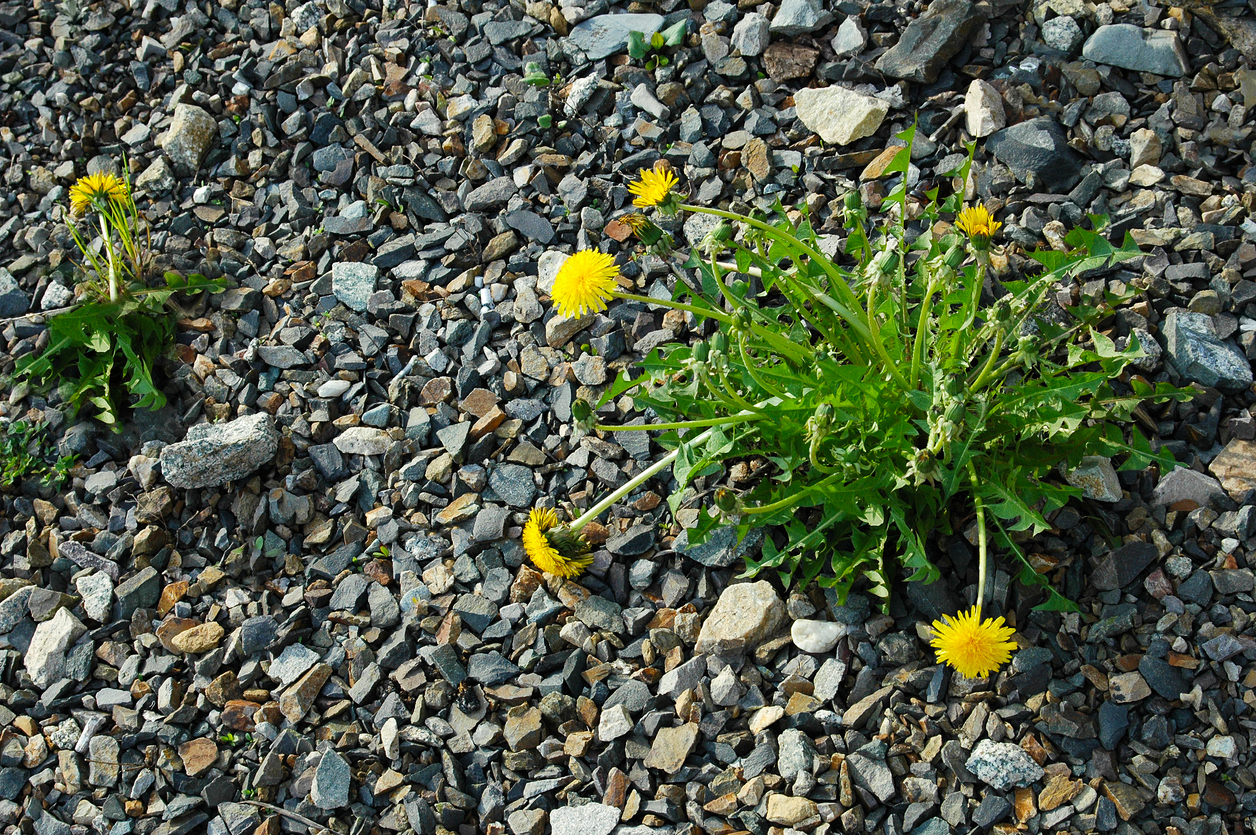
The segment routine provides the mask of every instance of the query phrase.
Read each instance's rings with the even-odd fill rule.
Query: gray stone
[[[1176,31],[1146,29],[1130,24],[1110,24],[1099,27],[1087,40],[1082,51],[1083,57],[1096,62],[1125,69],[1171,77],[1181,77],[1189,71],[1189,60],[1185,49]]]
[[[551,835],[609,835],[619,823],[621,813],[619,808],[599,803],[589,803],[579,806],[564,806],[553,810],[550,814]]]
[[[134,181],[135,190],[153,194],[161,194],[171,191],[177,184],[175,173],[164,157],[157,157]]]
[[[1236,390],[1250,386],[1253,381],[1251,364],[1239,347],[1218,338],[1212,317],[1178,308],[1168,310],[1163,327],[1167,358],[1176,370],[1189,380],[1205,386]]]
[[[301,644],[290,644],[283,651],[270,665],[268,675],[284,688],[297,680],[316,663],[321,660],[321,656],[314,650]]]
[[[376,289],[379,272],[379,268],[371,264],[360,262],[340,262],[332,265],[332,290],[337,299],[356,312],[366,312],[368,299]]]
[[[71,646],[87,632],[86,628],[68,609],[62,608],[57,611],[51,619],[37,625],[24,659],[26,669],[36,687],[45,688],[65,675],[67,654]]]
[[[531,469],[522,465],[506,463],[496,467],[489,473],[489,486],[500,498],[512,507],[521,508],[530,507],[536,494],[536,490]]]
[[[654,546],[655,538],[655,530],[652,525],[634,525],[626,531],[618,532],[610,537],[606,544],[607,549],[613,554],[624,556],[638,556],[647,552]]]
[[[1110,503],[1120,501],[1122,497],[1122,492],[1119,478],[1109,459],[1103,456],[1087,456],[1082,459],[1077,468],[1067,473],[1066,478],[1070,485],[1082,489],[1083,495],[1087,498]]]
[[[749,12],[734,27],[731,34],[731,46],[743,56],[752,57],[761,55],[766,49],[770,41],[770,25],[768,19],[763,15],[757,12]]]
[[[967,0],[934,0],[923,15],[910,22],[897,43],[877,60],[875,69],[892,77],[932,84],[943,68],[975,34],[986,18],[985,7]]]
[[[477,653],[471,656],[468,663],[468,673],[469,677],[487,686],[495,686],[508,682],[520,673],[520,668],[506,658],[500,652],[493,651]]]
[[[19,316],[28,312],[31,306],[30,298],[21,289],[13,275],[7,269],[0,267],[0,316],[5,318]]]
[[[1152,690],[1162,697],[1169,700],[1177,700],[1190,691],[1191,687],[1182,669],[1172,666],[1166,659],[1153,657],[1145,653],[1139,663],[1138,670]]]
[[[1067,138],[1058,123],[1048,117],[1040,117],[1013,125],[995,133],[987,139],[987,147],[1000,161],[1009,166],[1018,179],[1033,188],[1056,193],[1069,190],[1081,178],[1081,162],[1077,155],[1068,145]]]
[[[641,32],[647,39],[664,26],[664,17],[656,14],[603,14],[585,20],[572,29],[569,37],[586,55],[590,60],[596,61],[627,49],[630,32]]]
[[[677,698],[684,692],[695,688],[701,680],[706,671],[706,660],[704,656],[697,656],[665,673],[658,682],[658,696]]]
[[[349,765],[340,754],[333,750],[327,750],[316,768],[310,791],[310,799],[319,809],[332,810],[348,806],[351,783],[351,775]]]
[[[185,489],[218,486],[247,476],[273,459],[278,449],[279,435],[270,414],[260,413],[219,424],[199,424],[190,428],[184,441],[166,446],[161,450],[160,459],[164,479],[175,488]]]
[[[989,739],[983,739],[976,746],[966,761],[966,768],[976,777],[998,791],[1004,791],[1016,787],[1025,787],[1042,778],[1045,772],[1029,755],[1024,749],[1015,744],[995,742]]]
[[[790,728],[783,731],[778,738],[778,749],[777,766],[779,775],[787,781],[792,781],[800,773],[813,773],[816,765],[817,749],[809,736],[798,728]]]
[[[1197,507],[1222,506],[1229,502],[1228,494],[1217,479],[1204,473],[1184,467],[1178,467],[1162,477],[1153,492],[1152,505],[1171,507],[1182,502],[1191,502]]]
[[[1134,541],[1120,547],[1103,557],[1097,564],[1091,575],[1091,581],[1098,590],[1114,590],[1123,588],[1131,583],[1158,555],[1158,551],[1154,543]]]
[[[479,212],[505,204],[518,190],[511,177],[500,177],[488,181],[467,194],[464,203],[464,208],[469,212]]]
[[[1065,15],[1052,18],[1044,23],[1041,28],[1041,34],[1044,42],[1047,46],[1067,54],[1072,54],[1082,42],[1084,35],[1080,26],[1073,17]]]
[[[894,797],[896,792],[892,773],[885,761],[886,747],[882,741],[872,741],[848,755],[846,761],[852,781],[858,786],[871,793],[884,803]]]
[[[137,608],[149,608],[155,605],[159,598],[162,586],[161,575],[151,566],[147,566],[121,583],[114,590],[118,605],[120,619],[129,620]]]
[[[826,26],[833,21],[834,17],[832,13],[826,10],[821,0],[783,0],[771,23],[770,29],[773,34],[792,36],[813,32]]]
[[[160,147],[170,159],[178,173],[183,176],[190,176],[196,173],[205,154],[218,137],[218,125],[210,114],[198,106],[182,103],[176,105],[170,128],[160,139]]]
[[[874,134],[880,127],[890,107],[885,100],[859,93],[841,86],[834,85],[821,88],[803,88],[794,94],[796,116],[807,128],[817,133],[826,142],[844,145]]]
[[[741,542],[737,542],[737,530],[732,526],[722,526],[711,532],[702,544],[694,545],[689,544],[688,530],[684,530],[674,541],[674,549],[685,556],[705,566],[712,568],[723,568],[728,567],[742,560],[746,555],[756,553],[762,544],[763,536],[762,530],[757,528],[748,532]]]

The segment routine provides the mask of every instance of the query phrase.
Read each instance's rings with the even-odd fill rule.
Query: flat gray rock
[[[553,810],[550,815],[550,824],[552,835],[609,835],[620,822],[620,810],[615,807],[599,803],[589,803],[579,806],[564,806]]]
[[[379,268],[371,264],[356,262],[343,262],[332,265],[332,291],[337,299],[356,312],[366,312],[368,297],[375,291],[379,273]]]
[[[570,39],[583,50],[590,60],[599,60],[626,49],[630,32],[640,32],[647,38],[662,28],[665,19],[659,14],[605,14],[593,17],[580,23],[571,30]]]
[[[1086,41],[1082,50],[1083,57],[1096,62],[1125,69],[1171,77],[1182,77],[1189,71],[1188,55],[1176,31],[1146,29],[1130,24],[1109,24],[1098,28]]]
[[[966,768],[981,781],[998,791],[1004,791],[1016,787],[1026,787],[1043,777],[1044,771],[1022,747],[1012,743],[1000,743],[984,738],[976,746],[966,762]]]
[[[163,477],[174,487],[184,489],[218,486],[250,474],[273,459],[278,448],[279,436],[272,417],[268,414],[254,414],[221,424],[200,424],[190,428],[184,441],[163,447],[160,457]]]

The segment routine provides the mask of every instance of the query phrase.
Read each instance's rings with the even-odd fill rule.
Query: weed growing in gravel
[[[118,430],[118,396],[122,388],[136,397],[134,405],[151,409],[161,408],[167,400],[153,380],[154,363],[173,344],[177,312],[170,303],[174,293],[222,292],[226,282],[195,274],[186,277],[174,272],[165,273],[164,284],[152,288],[145,283],[152,266],[148,227],[135,205],[129,182],[112,174],[102,173],[82,177],[71,190],[70,232],[85,260],[76,291],[76,304],[48,319],[48,347],[18,359],[17,375],[34,383],[56,383],[73,412],[87,403],[95,407],[95,419]]]
[[[62,456],[57,453],[56,448],[45,426],[22,420],[14,420],[4,425],[0,438],[0,487],[8,488],[33,479],[57,491],[62,488],[74,463],[74,456]]]
[[[668,28],[650,35],[637,31],[628,32],[628,52],[630,57],[637,61],[648,57],[644,68],[649,72],[653,72],[656,68],[669,66],[670,60],[664,50],[669,47],[676,47],[683,43],[686,30],[686,21],[681,21]]]
[[[593,424],[590,406],[576,416],[596,431],[658,430],[679,486],[669,500],[674,512],[686,498],[684,487],[739,460],[758,474],[748,489],[716,488],[688,536],[699,543],[719,525],[733,525],[741,538],[753,528],[767,528],[760,556],[747,560],[745,577],[774,568],[786,585],[816,581],[844,596],[857,581],[888,606],[892,577],[932,583],[940,576],[926,546],[932,534],[966,530],[979,546],[978,604],[969,613],[934,624],[940,658],[971,675],[998,668],[1010,654],[1009,628],[981,616],[990,536],[1020,559],[1019,581],[1044,593],[1041,609],[1074,609],[1025,555],[1017,540],[1050,529],[1045,517],[1081,492],[1058,475],[1090,454],[1121,458],[1124,470],[1174,466],[1168,452],[1156,452],[1129,419],[1139,404],[1189,396],[1166,384],[1153,385],[1125,369],[1144,353],[1134,339],[1120,351],[1098,325],[1124,297],[1109,294],[1061,309],[1053,292],[1076,277],[1141,255],[1131,238],[1115,247],[1101,235],[1102,217],[1067,235],[1068,252],[1035,252],[1039,274],[1019,280],[991,280],[991,240],[1000,227],[983,205],[964,208],[959,194],[938,202],[937,190],[916,201],[901,181],[885,201],[894,222],[875,227],[855,193],[845,198],[845,258],[826,256],[805,212],[740,213],[686,204],[670,174],[645,170],[631,188],[637,207],[666,215],[703,214],[719,221],[683,264],[699,274],[698,286],[679,280],[672,301],[623,294],[603,273],[578,268],[596,253],[574,255],[556,279],[552,298],[561,314],[601,309],[611,297],[661,304],[717,323],[705,340],[656,348],[640,364],[641,376],[616,380],[596,408],[628,393],[663,422],[640,427]],[[910,151],[904,147],[885,173],[906,175]],[[954,174],[966,180],[968,163]],[[959,214],[952,226],[942,214]]]

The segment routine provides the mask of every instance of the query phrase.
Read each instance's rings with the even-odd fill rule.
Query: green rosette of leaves
[[[173,346],[178,312],[172,301],[175,294],[218,293],[225,289],[225,281],[196,274],[188,276],[166,271],[160,283],[149,284],[152,261],[148,225],[136,206],[129,181],[109,173],[94,173],[81,178],[70,191],[69,230],[83,257],[72,306],[49,314],[47,348],[17,358],[16,378],[36,384],[56,385],[72,413],[89,405],[96,420],[118,431],[121,407],[128,405],[155,410],[165,405],[166,397],[153,380],[156,362]]]
[[[931,583],[940,576],[927,546],[933,534],[967,533],[979,548],[981,574],[975,615],[980,620],[990,540],[1016,557],[1021,583],[1041,589],[1039,609],[1075,609],[1020,545],[1030,536],[1051,529],[1046,517],[1082,492],[1061,476],[1091,454],[1118,459],[1122,470],[1175,466],[1167,450],[1156,451],[1131,420],[1139,405],[1188,398],[1191,392],[1132,375],[1128,365],[1145,354],[1134,337],[1120,350],[1101,326],[1131,291],[1080,298],[1076,281],[1142,254],[1129,236],[1115,246],[1101,233],[1106,219],[1094,216],[1066,236],[1066,251],[1033,252],[1034,275],[1002,278],[1008,262],[993,243],[1000,225],[982,205],[964,208],[960,191],[939,202],[937,189],[913,195],[907,185],[912,133],[883,176],[901,175],[882,206],[890,222],[875,226],[855,193],[842,206],[846,236],[836,252],[819,238],[804,210],[742,213],[687,204],[668,170],[645,171],[630,187],[636,207],[665,215],[704,214],[720,221],[688,255],[663,253],[678,274],[673,299],[644,299],[608,285],[604,297],[647,301],[693,313],[701,341],[661,346],[609,387],[596,410],[626,394],[662,421],[642,426],[590,425],[594,431],[659,430],[679,486],[669,499],[673,510],[695,499],[702,503],[688,540],[697,544],[719,525],[732,525],[740,538],[755,528],[766,528],[761,554],[746,563],[745,577],[773,568],[787,585],[817,582],[843,596],[858,583],[887,606],[894,578]],[[742,461],[751,479],[700,494],[684,489],[700,477],[715,475]],[[1007,645],[1001,630],[965,666],[975,670],[996,668]],[[596,282],[568,282],[582,293],[599,293]],[[950,176],[967,183],[970,159]],[[647,229],[646,221],[633,215],[627,225]]]

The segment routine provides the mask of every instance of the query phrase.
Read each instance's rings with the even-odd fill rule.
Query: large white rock
[[[769,582],[760,581],[731,585],[726,588],[704,622],[695,646],[695,652],[722,654],[750,650],[775,633],[785,620],[787,610]]]
[[[820,135],[824,141],[840,145],[845,145],[875,133],[888,113],[889,105],[883,100],[872,96],[864,95],[840,86],[834,85],[823,88],[805,88],[795,93],[794,99],[797,116],[806,127]]]
[[[163,448],[160,457],[163,476],[172,486],[183,489],[217,486],[247,476],[273,459],[278,449],[279,435],[271,415],[262,413],[242,417],[222,424],[199,424],[190,428],[184,441]]]
[[[75,642],[87,632],[87,628],[66,607],[58,610],[50,620],[40,623],[35,630],[25,657],[26,669],[36,687],[42,689],[47,687],[64,676],[66,655]]]

